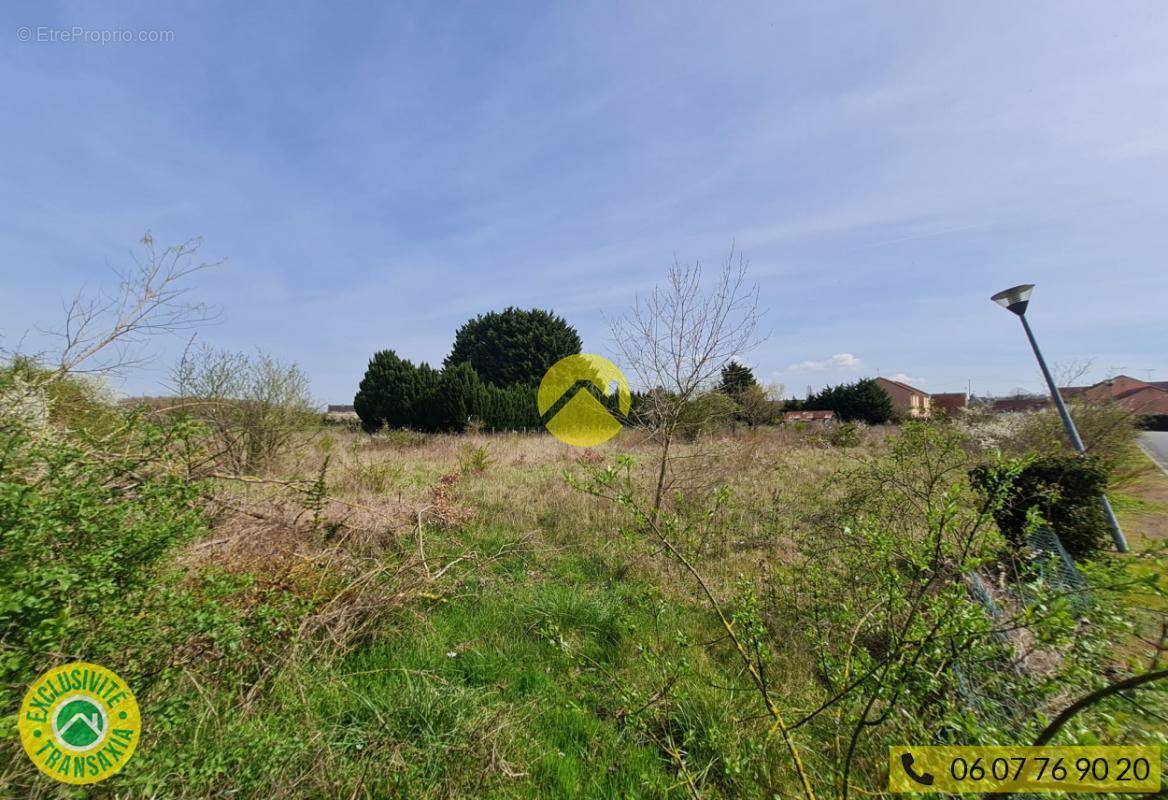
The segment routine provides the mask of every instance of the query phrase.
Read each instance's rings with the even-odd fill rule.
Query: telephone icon
[[[929,786],[933,785],[935,778],[932,774],[927,772],[921,773],[917,773],[913,768],[914,758],[911,753],[903,753],[900,758],[903,767],[908,777],[920,785]]]

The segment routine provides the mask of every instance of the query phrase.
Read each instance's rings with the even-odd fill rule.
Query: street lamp
[[[1022,284],[994,294],[991,299],[1019,317],[1068,435],[1076,451],[1080,454],[1085,454],[1085,449],[1077,430],[1052,377],[1025,315],[1034,286],[1033,284]],[[1128,547],[1124,536],[1106,495],[1102,494],[1099,499],[1102,508],[1112,530],[1113,539],[1119,552],[1128,552]]]

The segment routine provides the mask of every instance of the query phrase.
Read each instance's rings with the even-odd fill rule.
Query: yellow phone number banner
[[[890,746],[889,791],[895,793],[923,792],[968,793],[1035,791],[1058,792],[1157,792],[1161,785],[1160,746],[1054,746],[1032,747],[948,746]]]

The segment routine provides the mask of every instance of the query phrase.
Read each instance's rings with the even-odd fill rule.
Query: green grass
[[[1108,498],[1112,505],[1113,509],[1117,514],[1122,513],[1168,513],[1168,508],[1162,504],[1149,501],[1125,492],[1108,492]]]
[[[272,788],[299,786],[359,796],[590,798],[681,796],[672,763],[639,727],[619,720],[616,712],[655,691],[641,634],[654,628],[657,591],[644,582],[614,580],[613,570],[594,556],[555,553],[533,562],[527,554],[503,558],[446,600],[395,614],[380,625],[378,634],[341,659],[293,662],[244,714],[220,696],[214,714],[201,708],[194,698],[178,712],[179,721],[167,737],[145,746],[127,773],[141,789],[165,784],[165,770],[181,771],[189,796],[208,796],[231,788],[242,796],[266,795]],[[699,728],[711,702],[704,710],[683,704],[678,727]],[[478,542],[485,551],[498,546],[499,532],[488,528]],[[194,740],[188,718],[193,715],[206,719]]]

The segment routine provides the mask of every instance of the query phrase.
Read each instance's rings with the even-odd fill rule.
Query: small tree
[[[116,290],[105,288],[79,291],[65,308],[65,318],[60,329],[45,331],[61,341],[60,347],[53,353],[27,354],[0,348],[0,359],[8,361],[23,360],[35,365],[54,364],[51,369],[37,368],[34,385],[41,386],[70,376],[89,375],[100,377],[119,374],[145,363],[150,357],[142,348],[149,339],[193,329],[215,318],[216,313],[210,306],[189,299],[191,279],[198,273],[217,264],[197,260],[202,238],[197,238],[158,250],[151,234],[147,232],[140,241],[142,252],[133,256],[133,266],[116,272],[119,284]]]
[[[777,394],[767,390],[758,384],[754,384],[741,391],[736,397],[740,409],[739,418],[751,427],[773,423],[780,416],[782,403],[771,397],[781,395],[781,387]]]
[[[502,387],[518,384],[536,385],[552,365],[563,357],[581,352],[582,343],[577,331],[562,318],[550,312],[537,309],[527,310],[509,307],[502,312],[491,312],[468,321],[457,332],[451,352],[444,361],[445,368],[468,362],[483,382]]]
[[[733,250],[710,286],[703,288],[701,264],[685,265],[675,262],[669,271],[665,285],[656,287],[648,297],[638,298],[631,312],[610,324],[612,337],[620,353],[622,365],[636,374],[642,387],[650,388],[637,415],[658,445],[654,496],[651,509],[654,521],[661,510],[661,503],[670,487],[671,449],[684,421],[686,429],[693,429],[692,402],[712,387],[723,369],[734,356],[748,351],[756,345],[758,287],[746,283],[746,260],[735,259]]]

